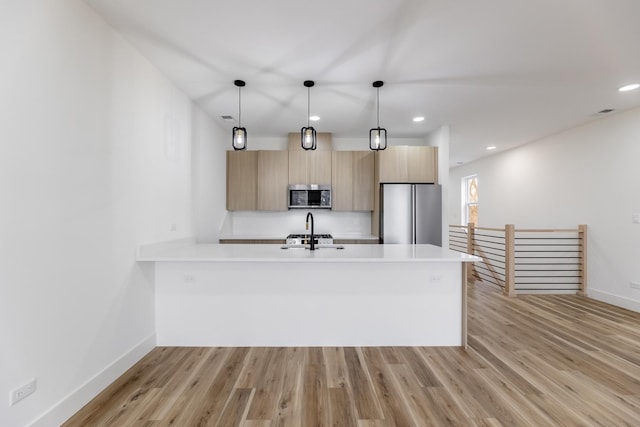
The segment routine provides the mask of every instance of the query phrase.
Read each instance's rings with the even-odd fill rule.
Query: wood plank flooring
[[[574,295],[505,297],[485,284],[470,285],[468,306],[469,346],[467,351],[457,348],[370,347],[366,348],[157,348],[69,420],[63,426],[238,426],[255,427],[278,426],[335,426],[358,427],[409,426],[640,426],[640,314]]]

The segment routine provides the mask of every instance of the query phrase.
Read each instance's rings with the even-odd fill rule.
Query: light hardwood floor
[[[640,314],[577,296],[522,296],[510,299],[485,285],[477,284],[469,286],[469,349],[445,348],[156,348],[67,422],[64,426],[286,426],[541,426],[640,426]]]

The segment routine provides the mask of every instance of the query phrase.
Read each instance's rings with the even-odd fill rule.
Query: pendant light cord
[[[241,127],[241,88],[239,85],[238,90],[239,94],[239,103],[238,101],[239,109],[239,127]]]
[[[377,126],[379,129],[379,88],[376,88],[377,92]]]
[[[307,123],[307,127],[310,127],[310,92],[310,87],[307,87],[308,91],[308,106]]]

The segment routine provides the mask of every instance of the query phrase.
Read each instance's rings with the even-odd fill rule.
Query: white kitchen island
[[[281,249],[280,245],[235,244],[231,245],[183,243],[171,245],[151,245],[139,248],[138,262],[155,262],[156,328],[158,345],[165,346],[466,346],[466,308],[465,263],[477,261],[476,257],[428,245],[344,245],[344,249],[323,248],[312,251],[301,249]]]

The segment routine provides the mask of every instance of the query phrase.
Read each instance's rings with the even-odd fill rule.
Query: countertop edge
[[[138,250],[136,260],[142,262],[160,262],[233,263],[242,262],[265,263],[420,263],[432,263],[436,262],[445,263],[476,262],[482,259],[478,257],[453,251],[430,245],[409,245],[349,244],[343,245],[345,250],[329,249],[319,249],[314,252],[299,249],[288,255],[278,245],[251,245],[197,244],[188,242],[184,239],[179,241],[142,246]]]

